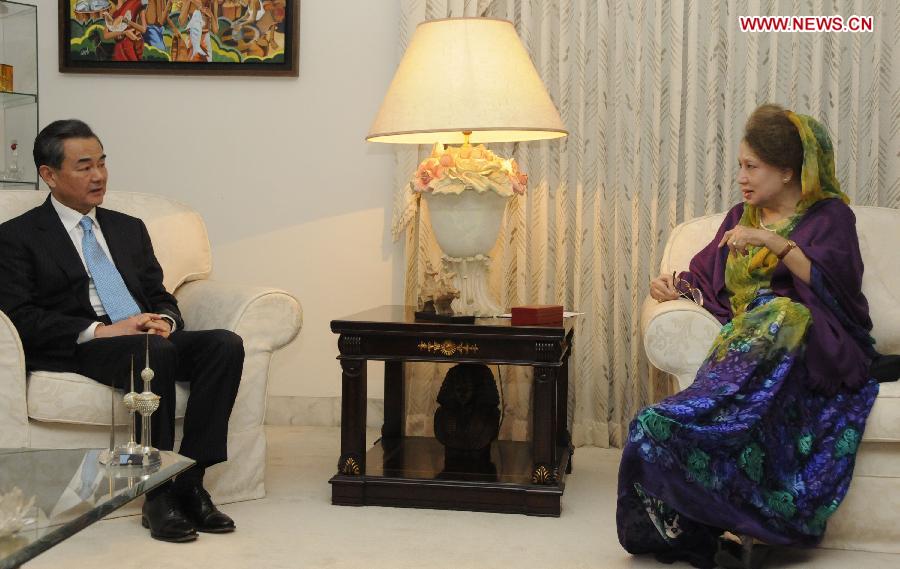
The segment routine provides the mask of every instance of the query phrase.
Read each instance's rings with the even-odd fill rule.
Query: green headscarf
[[[803,161],[800,174],[802,194],[795,214],[769,228],[787,239],[805,212],[815,203],[824,199],[837,198],[848,204],[850,199],[840,190],[840,184],[836,178],[833,146],[829,136],[823,125],[808,115],[802,115],[786,110],[785,115],[798,129],[803,149]],[[729,255],[726,267],[726,285],[732,294],[731,301],[733,313],[738,314],[744,311],[747,305],[756,295],[758,288],[769,286],[771,276],[779,262],[775,254],[765,247],[750,247],[748,255]],[[760,209],[756,206],[747,204],[739,224],[757,228],[762,227],[760,220]]]
[[[848,196],[841,191],[839,182],[836,177],[833,146],[830,137],[823,125],[809,115],[799,115],[787,109],[786,116],[796,126],[800,135],[804,153],[801,175],[802,196],[797,208],[797,213],[803,213],[812,205],[820,200],[830,198],[839,198],[846,204],[850,202]]]
[[[803,150],[803,159],[800,176],[802,194],[796,209],[798,218],[815,203],[823,199],[836,198],[840,199],[845,203],[849,203],[849,197],[841,191],[839,182],[836,176],[833,146],[829,134],[821,123],[809,115],[800,115],[785,109],[785,114],[798,130]],[[747,204],[741,224],[759,228],[759,207]]]

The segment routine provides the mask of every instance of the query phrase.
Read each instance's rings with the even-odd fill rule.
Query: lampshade
[[[416,28],[367,137],[369,141],[393,143],[430,144],[437,142],[456,144],[464,142],[463,131],[471,131],[470,143],[519,141],[558,138],[567,134],[561,119],[511,22],[505,20],[485,18],[450,18],[422,22]]]

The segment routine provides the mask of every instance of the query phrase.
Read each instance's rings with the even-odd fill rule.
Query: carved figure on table
[[[430,261],[426,261],[425,277],[418,301],[419,310],[426,312],[433,312],[439,314],[452,314],[451,302],[460,297],[460,291],[451,284],[456,273],[442,273],[434,269]]]

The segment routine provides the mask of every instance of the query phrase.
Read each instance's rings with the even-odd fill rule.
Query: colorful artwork
[[[60,0],[60,71],[65,72],[181,73],[196,74],[298,75],[299,0]]]

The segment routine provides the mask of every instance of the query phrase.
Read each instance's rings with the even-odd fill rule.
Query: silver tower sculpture
[[[145,366],[140,375],[143,382],[143,391],[133,395],[134,407],[141,416],[141,443],[143,455],[143,466],[154,466],[160,464],[161,458],[159,450],[153,447],[151,443],[151,415],[158,409],[160,397],[151,391],[150,384],[154,376],[154,370],[150,367],[149,352],[149,334],[147,334],[145,357]]]
[[[134,379],[134,359],[132,355],[130,377],[130,391],[123,396],[123,403],[129,412],[129,438],[128,442],[116,446],[114,442],[115,438],[115,389],[111,386],[112,400],[112,413],[109,449],[103,451],[100,456],[100,463],[112,466],[126,466],[153,467],[161,462],[159,451],[150,444],[151,431],[150,424],[150,416],[158,409],[160,397],[150,391],[150,386],[154,373],[149,364],[149,337],[148,339],[145,368],[141,371],[141,376],[144,381],[144,389],[142,393],[135,392]],[[135,422],[135,412],[141,413],[141,444],[136,443]]]
[[[134,389],[134,359],[133,355],[131,361],[130,384],[130,391],[123,396],[123,402],[129,413],[129,438],[128,442],[116,446],[113,451],[111,464],[122,466],[141,466],[145,464],[143,447],[136,442],[135,425],[136,399],[137,394]]]

